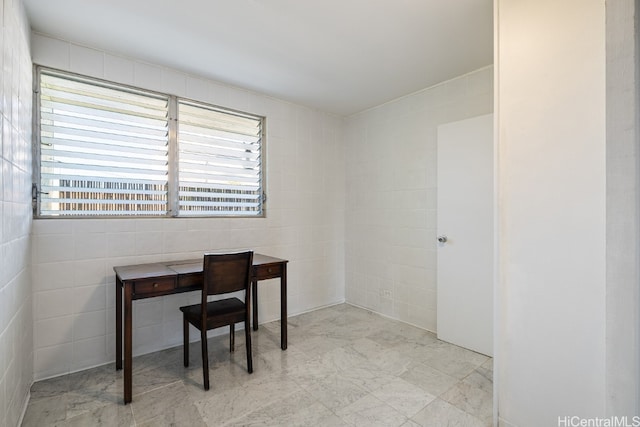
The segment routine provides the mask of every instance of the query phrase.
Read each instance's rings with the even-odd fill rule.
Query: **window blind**
[[[182,101],[178,102],[178,173],[179,189],[178,194],[179,216],[187,216],[209,214],[235,216],[262,215],[261,159],[262,121],[261,117],[216,108],[193,102]]]
[[[260,216],[264,215],[263,158],[262,151],[264,118],[250,114],[94,79],[65,72],[36,67],[38,86],[36,133],[36,160],[39,164],[34,173],[34,213],[39,217],[142,216]]]
[[[168,97],[85,79],[43,70],[40,75],[40,216],[149,215],[167,215],[168,183]]]

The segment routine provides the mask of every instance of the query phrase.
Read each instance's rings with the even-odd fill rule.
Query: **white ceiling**
[[[155,63],[341,115],[352,114],[490,64],[493,60],[492,0],[124,0],[24,0],[33,31]]]

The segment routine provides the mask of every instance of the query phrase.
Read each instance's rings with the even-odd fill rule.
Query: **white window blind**
[[[44,69],[40,75],[40,216],[148,215],[166,215],[168,195],[168,97],[62,74]]]
[[[36,67],[36,77],[39,88],[36,106],[36,160],[40,165],[34,169],[34,214],[38,217],[180,216],[264,216],[263,140],[264,118],[173,96],[130,87],[55,70]]]
[[[255,116],[216,108],[192,102],[178,101],[178,130],[179,164],[178,168],[179,194],[179,216],[187,216],[209,214],[232,216],[262,215],[262,178],[261,174],[262,118]]]

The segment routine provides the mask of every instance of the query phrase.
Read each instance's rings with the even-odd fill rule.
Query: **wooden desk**
[[[203,272],[203,259],[196,259],[164,262],[114,267],[116,278],[116,370],[122,369],[123,331],[123,291],[124,293],[124,404],[129,403],[132,399],[132,300],[162,296],[198,290],[202,290]],[[252,282],[253,306],[253,330],[258,330],[257,281],[280,277],[281,311],[281,350],[287,350],[287,276],[286,272],[287,260],[272,257],[255,253],[253,259]]]

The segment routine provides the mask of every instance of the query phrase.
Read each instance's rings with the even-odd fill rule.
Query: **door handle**
[[[441,235],[437,237],[438,242],[442,243],[446,243],[448,239],[446,235]]]

